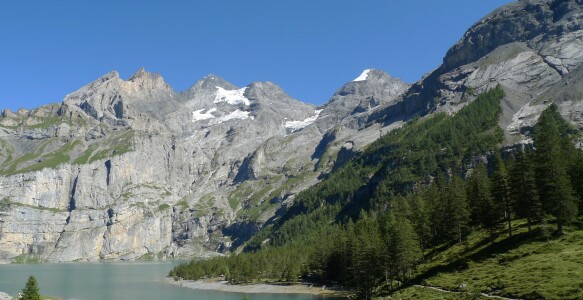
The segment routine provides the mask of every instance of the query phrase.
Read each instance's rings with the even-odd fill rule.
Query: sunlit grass
[[[418,271],[417,283],[440,287],[447,290],[464,292],[461,294],[449,294],[420,287],[408,287],[390,295],[395,299],[472,299],[481,292],[490,294],[523,299],[583,299],[583,231],[578,223],[567,228],[565,235],[554,239],[551,231],[555,227],[539,226],[529,234],[523,220],[514,221],[515,232],[512,238],[508,237],[503,231],[493,243],[485,231],[475,231],[465,244],[457,244],[442,251],[436,250],[428,260],[419,266]]]

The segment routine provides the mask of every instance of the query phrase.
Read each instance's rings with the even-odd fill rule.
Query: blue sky
[[[0,1],[0,108],[30,108],[61,101],[64,96],[112,70],[117,70],[124,79],[140,68],[159,73],[178,91],[185,90],[200,78],[213,72],[240,87],[255,81],[271,81],[279,85],[292,97],[315,104],[325,103],[339,87],[358,76],[366,68],[381,69],[408,82],[415,82],[425,73],[439,66],[446,52],[470,26],[495,8],[511,1],[507,0],[369,0],[247,0],[167,1],[129,0],[75,1],[71,0],[43,1]]]

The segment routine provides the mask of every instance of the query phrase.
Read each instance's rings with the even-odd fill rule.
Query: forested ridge
[[[504,95],[502,88],[498,87],[483,94],[451,117],[441,112],[425,118],[417,118],[377,140],[362,153],[315,186],[298,194],[292,207],[278,220],[266,227],[249,241],[243,253],[180,265],[170,272],[171,277],[189,279],[223,276],[231,283],[248,283],[262,281],[296,282],[301,278],[309,281],[340,285],[361,298],[368,299],[380,294],[390,293],[425,280],[440,268],[430,268],[433,260],[447,249],[463,246],[467,251],[475,237],[484,234],[483,243],[495,245],[502,237],[516,240],[560,237],[583,209],[583,155],[571,142],[579,133],[562,119],[555,106],[551,105],[542,115],[533,129],[534,145],[506,151],[500,150],[503,134],[497,124],[501,111],[500,102]]]

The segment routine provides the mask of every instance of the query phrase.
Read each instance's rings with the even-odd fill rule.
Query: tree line
[[[557,234],[563,234],[565,225],[574,219],[583,206],[583,154],[572,145],[577,132],[563,120],[554,104],[545,110],[533,130],[534,144],[517,150],[501,152],[495,147],[502,139],[497,123],[503,91],[497,88],[483,95],[452,117],[440,115],[424,120],[416,120],[377,141],[361,155],[314,187],[299,194],[295,204],[279,222],[264,229],[249,242],[248,252],[202,261],[195,261],[176,267],[169,275],[186,279],[196,279],[223,275],[229,282],[238,283],[271,280],[293,282],[302,277],[307,280],[337,283],[356,292],[360,297],[368,299],[380,289],[392,289],[408,280],[414,273],[426,250],[439,245],[463,242],[474,228],[482,228],[488,231],[492,239],[502,232],[513,235],[512,220],[522,218],[527,220],[528,230],[550,216],[557,224]],[[367,202],[356,194],[363,189],[368,189]],[[488,163],[475,163],[480,156]]]

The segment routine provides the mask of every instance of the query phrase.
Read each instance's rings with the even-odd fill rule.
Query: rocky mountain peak
[[[442,67],[445,72],[476,60],[502,45],[513,42],[527,42],[531,48],[536,49],[535,45],[538,41],[551,40],[567,32],[573,32],[583,29],[583,1],[579,0],[523,0],[506,5],[494,11],[473,25],[465,34],[462,39],[447,52]]]
[[[366,69],[354,80],[346,84],[335,93],[337,95],[343,96],[351,94],[358,95],[369,95],[373,92],[377,92],[384,93],[390,96],[394,96],[400,94],[410,86],[403,81],[390,75],[383,71],[374,69]]]
[[[79,110],[97,120],[102,120],[110,122],[115,122],[117,120],[130,118],[130,114],[136,117],[142,112],[146,112],[149,114],[158,115],[161,108],[166,111],[175,107],[171,100],[176,94],[170,85],[168,85],[160,75],[155,73],[149,73],[142,68],[135,73],[127,80],[120,79],[118,71],[113,71],[106,74],[76,91],[66,96],[63,102],[66,106],[73,110]],[[160,102],[166,102],[171,101],[166,105],[160,104]]]
[[[256,115],[258,121],[264,125],[269,124],[269,127],[278,128],[282,122],[290,122],[293,120],[304,120],[313,116],[315,109],[313,105],[302,102],[293,98],[289,95],[279,86],[272,82],[267,81],[265,82],[254,82],[240,90],[242,94],[249,102],[247,109],[251,111]]]
[[[347,123],[350,128],[355,129],[362,127],[367,121],[366,119],[371,112],[392,103],[409,88],[409,84],[397,78],[391,76],[384,71],[373,69],[366,69],[357,78],[340,88],[323,108],[320,117],[317,122],[320,131],[326,131],[331,129],[334,124]],[[356,121],[353,117],[363,113],[363,117],[360,121]]]
[[[214,74],[210,74],[195,82],[185,93],[191,93],[197,90],[209,90],[213,91],[217,89],[216,86],[221,87],[227,90],[237,89],[237,87],[220,76]]]
[[[166,92],[174,92],[171,86],[165,82],[161,75],[157,73],[153,73],[147,72],[143,67],[136,72],[123,84],[126,89],[127,90],[139,93]]]
[[[245,93],[248,98],[257,100],[273,98],[278,98],[282,96],[289,97],[284,91],[281,87],[272,82],[267,81],[265,82],[254,82],[248,85]]]
[[[146,71],[144,67],[141,67],[140,69],[130,76],[129,81],[133,81],[139,78],[147,77],[152,75],[154,75]]]
[[[120,77],[118,71],[114,70],[111,71],[103,75],[94,81],[93,83],[99,83],[111,80],[112,79],[119,79]]]
[[[411,117],[464,106],[488,88],[501,84],[507,96],[502,102],[501,128],[517,135],[527,131],[544,108],[554,101],[564,116],[583,129],[583,0],[532,0],[515,2],[497,10],[473,26],[449,52],[441,67],[412,86],[379,70],[368,69],[339,89],[328,103],[319,108],[297,101],[272,82],[255,82],[241,89],[213,73],[203,78],[186,91],[176,94],[160,75],[141,69],[125,81],[113,70],[67,96],[64,105],[51,105],[32,110],[4,111],[0,124],[0,176],[1,221],[0,228],[0,261],[27,258],[54,261],[73,261],[111,259],[130,259],[162,254],[166,257],[197,254],[201,250],[234,249],[248,234],[257,230],[279,211],[285,211],[297,193],[318,182],[322,175],[345,162],[370,143]]]
[[[228,104],[226,100],[231,97],[240,98],[237,95],[241,94],[238,87],[219,76],[214,74],[210,74],[195,82],[189,89],[181,93],[181,99],[189,109],[209,109],[215,107],[217,103],[224,103]]]

